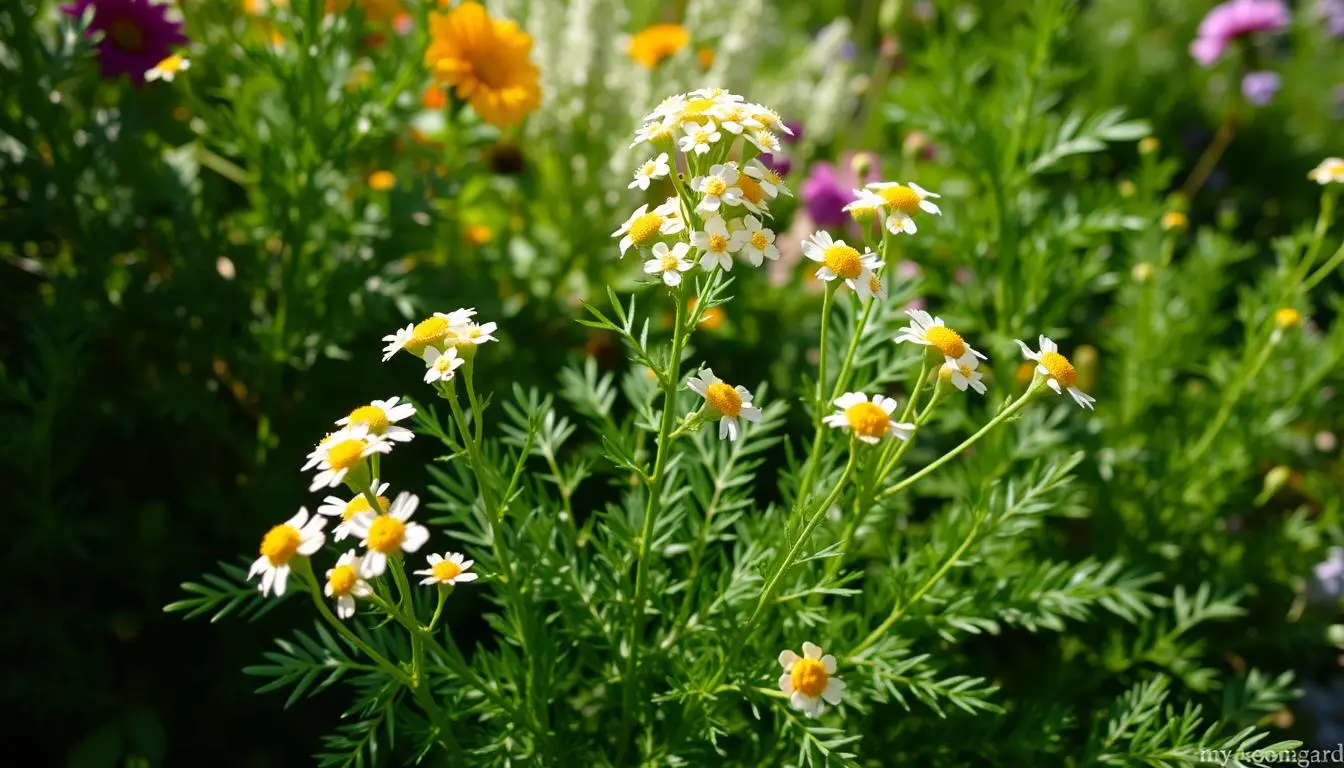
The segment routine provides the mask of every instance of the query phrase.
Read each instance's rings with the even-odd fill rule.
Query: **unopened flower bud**
[[[1141,155],[1148,155],[1157,152],[1160,147],[1160,141],[1155,137],[1150,136],[1142,139],[1138,144],[1138,150]]]
[[[1275,312],[1274,321],[1276,327],[1282,329],[1287,329],[1294,328],[1300,325],[1302,320],[1301,314],[1295,308],[1280,308]]]
[[[1142,284],[1147,282],[1151,277],[1153,273],[1153,268],[1151,264],[1145,262],[1141,262],[1134,265],[1131,271],[1131,277],[1137,283]]]
[[[874,159],[872,154],[867,152],[857,152],[852,158],[850,162],[851,170],[859,180],[866,179],[873,166]]]
[[[1262,506],[1267,502],[1287,483],[1291,476],[1291,471],[1288,467],[1280,465],[1274,467],[1265,474],[1261,491],[1254,501],[1254,506]]]
[[[1163,215],[1161,219],[1161,228],[1165,231],[1172,231],[1183,232],[1187,230],[1189,225],[1188,217],[1185,213],[1178,211],[1172,211]]]

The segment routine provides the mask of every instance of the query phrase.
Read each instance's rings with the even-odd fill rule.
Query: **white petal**
[[[787,694],[793,694],[793,688],[790,673],[786,671],[778,677],[778,685],[781,691]]]
[[[762,413],[760,409],[744,405],[739,415],[742,418],[754,423],[760,420]]]
[[[866,401],[866,397],[862,393],[854,392],[848,392],[835,399],[834,403],[838,408],[846,409],[852,406]]]
[[[369,551],[364,557],[361,563],[359,571],[360,575],[364,578],[375,578],[382,575],[385,571],[387,566],[387,558],[385,554],[375,551]]]
[[[797,654],[791,650],[786,649],[779,654],[778,660],[782,668],[786,671],[790,671],[793,665],[799,658]]]
[[[810,642],[804,642],[802,648],[805,657],[811,659],[820,659],[822,655],[822,649],[818,646]]]
[[[288,564],[277,567],[274,571],[275,576],[274,583],[274,593],[277,597],[281,596],[285,593],[288,579],[291,570]]]
[[[1046,381],[1047,386],[1051,389],[1057,394],[1063,394],[1061,386],[1057,380],[1053,378],[1051,378]]]
[[[810,711],[813,699],[799,691],[795,690],[790,696],[790,704],[795,709],[807,713]]]
[[[821,661],[824,669],[828,675],[833,675],[836,670],[836,660],[833,655],[827,654],[822,657]]]
[[[465,572],[459,574],[456,578],[457,581],[467,583],[474,581],[478,578],[478,574],[471,572]]]
[[[843,681],[832,677],[828,681],[826,686],[821,695],[824,700],[833,705],[838,705],[842,698],[843,693],[846,687]]]
[[[1022,340],[1013,340],[1019,345],[1025,358],[1032,360],[1039,360],[1039,353],[1033,352]]]
[[[416,523],[412,523],[407,526],[402,543],[402,551],[414,553],[425,544],[429,536],[429,530],[424,526]]]

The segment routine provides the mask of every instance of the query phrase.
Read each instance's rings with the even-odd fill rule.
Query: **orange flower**
[[[368,179],[368,183],[371,188],[377,191],[385,191],[390,189],[395,185],[396,179],[394,174],[385,170],[379,170],[371,174]]]
[[[701,70],[707,70],[711,68],[715,60],[716,56],[715,50],[708,48],[702,48],[696,53],[697,62]]]
[[[397,16],[405,13],[405,8],[400,0],[352,0],[362,9],[367,22],[378,24],[392,22]],[[327,0],[327,13],[336,13],[343,12],[352,4],[351,0]]]
[[[686,47],[690,41],[689,33],[685,28],[677,24],[655,24],[633,35],[629,42],[628,55],[647,69],[654,69],[663,61]]]
[[[466,2],[445,14],[431,12],[429,16],[431,42],[425,53],[424,62],[441,86],[452,86],[459,98],[467,101],[483,121],[502,128],[515,124],[540,105],[539,70],[530,60],[532,38],[520,30],[514,21],[493,19],[478,2]]]
[[[494,232],[490,227],[482,224],[472,224],[467,227],[465,233],[467,241],[472,245],[477,246],[482,246],[491,242],[494,237]]]
[[[424,92],[422,98],[422,107],[428,110],[435,110],[444,108],[447,103],[447,94],[443,89],[435,85],[430,85]]]

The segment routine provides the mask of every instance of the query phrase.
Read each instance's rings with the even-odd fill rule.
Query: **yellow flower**
[[[493,19],[479,3],[467,2],[446,13],[431,12],[429,17],[431,41],[425,53],[424,62],[440,85],[453,86],[459,98],[467,101],[483,121],[501,128],[516,124],[540,105],[539,70],[530,60],[532,38],[520,30],[514,21]]]
[[[1161,226],[1164,231],[1174,231],[1182,232],[1188,229],[1189,223],[1187,215],[1182,212],[1176,211],[1165,213],[1161,219]]]
[[[1301,315],[1296,309],[1290,308],[1280,308],[1275,312],[1274,319],[1276,327],[1283,329],[1292,328],[1301,324]]]
[[[475,246],[482,246],[491,242],[494,237],[494,232],[489,226],[482,224],[472,224],[467,227],[465,233],[468,243]]]
[[[385,170],[380,170],[372,173],[368,179],[368,183],[371,188],[377,191],[385,191],[390,189],[395,185],[396,179],[394,174]]]
[[[689,32],[683,27],[676,24],[655,24],[633,35],[628,43],[628,55],[647,69],[654,69],[664,60],[672,56],[687,46],[690,41]]]

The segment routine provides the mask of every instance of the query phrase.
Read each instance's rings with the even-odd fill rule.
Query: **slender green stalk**
[[[875,297],[870,297],[867,301],[853,332],[851,340],[831,394],[832,401],[841,394],[848,384],[852,371],[853,362],[862,337],[865,331],[876,302]]]
[[[672,293],[676,306],[671,348],[667,370],[662,378],[664,393],[663,409],[653,468],[646,490],[647,495],[643,523],[636,556],[636,575],[633,602],[626,647],[627,656],[623,680],[624,689],[621,734],[623,751],[630,732],[637,688],[635,677],[640,649],[640,637],[643,629],[644,607],[648,583],[648,555],[661,506],[667,463],[671,453],[671,436],[676,418],[676,400],[681,377],[680,370],[684,328],[687,317],[686,303],[680,289]]]
[[[933,472],[977,442],[994,428],[1013,416],[1032,400],[1044,385],[1046,378],[1039,375],[1029,388],[1020,398],[1009,405],[974,434],[942,456],[932,462],[917,472],[881,492],[876,498],[880,500],[899,493]]]
[[[1238,376],[1224,394],[1219,410],[1187,457],[1191,464],[1196,463],[1212,445],[1214,440],[1225,425],[1235,405],[1240,399],[1247,385],[1259,374],[1277,346],[1277,338],[1271,333],[1271,338],[1262,344],[1258,355],[1252,362],[1250,368],[1242,375]]]
[[[1307,292],[1314,288],[1317,284],[1337,268],[1344,262],[1344,244],[1330,257],[1330,259],[1304,281],[1302,285],[1302,292]]]
[[[324,620],[339,634],[390,676],[408,687],[414,687],[414,680],[397,665],[379,653],[361,639],[343,622],[334,616],[322,596],[321,586],[314,573],[307,557],[293,559],[291,568],[303,580],[315,606]]]
[[[896,603],[887,618],[877,627],[849,654],[850,658],[859,656],[881,638],[901,617],[908,608],[918,603],[933,586],[938,583],[955,564],[975,540],[980,522],[978,517],[973,523],[965,538],[953,553],[916,591],[909,600],[903,603]]]
[[[806,463],[802,477],[797,489],[796,506],[801,509],[810,490],[819,466],[822,445],[825,435],[823,427],[823,421],[826,405],[824,398],[827,360],[827,337],[833,296],[835,289],[833,281],[825,285],[821,319],[819,357],[819,362],[814,399],[814,435],[811,452]]]

